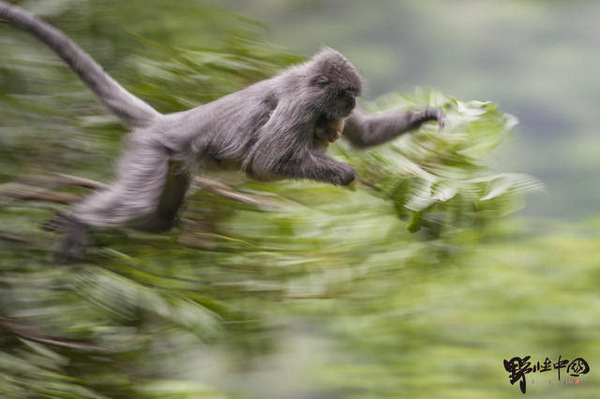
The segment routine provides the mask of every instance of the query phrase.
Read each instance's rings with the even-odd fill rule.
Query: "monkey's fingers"
[[[439,125],[439,128],[442,129],[445,127],[446,123],[446,117],[444,112],[440,109],[437,114],[436,117],[437,120]]]
[[[440,126],[440,130],[442,130],[445,126],[446,128],[446,116],[442,111],[441,115],[439,115],[437,119]]]
[[[423,115],[424,115],[424,121],[437,121],[440,129],[444,128],[446,123],[446,117],[444,112],[441,108],[433,107],[427,107]]]

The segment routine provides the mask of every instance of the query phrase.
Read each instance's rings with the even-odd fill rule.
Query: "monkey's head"
[[[344,127],[344,121],[353,110],[356,104],[356,97],[360,95],[362,90],[362,80],[356,68],[340,53],[327,47],[311,59],[306,66],[308,70],[308,84],[314,106],[317,112],[317,119],[315,129],[315,133],[318,139],[333,142],[340,137]]]

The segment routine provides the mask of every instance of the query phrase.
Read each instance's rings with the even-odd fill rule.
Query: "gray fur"
[[[150,231],[162,231],[170,228],[184,197],[189,180],[188,171],[198,165],[206,167],[212,164],[222,168],[239,168],[255,179],[265,181],[284,178],[310,179],[337,185],[349,185],[356,177],[351,167],[326,155],[327,145],[342,133],[329,131],[335,122],[345,120],[344,136],[356,147],[367,147],[385,142],[430,120],[436,120],[443,126],[445,114],[436,108],[397,114],[369,116],[354,108],[355,98],[361,94],[362,84],[358,71],[342,54],[329,48],[323,50],[306,63],[289,68],[273,78],[262,81],[210,103],[183,112],[161,115],[150,106],[127,91],[104,72],[96,62],[61,32],[16,7],[0,1],[0,17],[35,35],[60,55],[100,99],[133,130],[128,137],[124,155],[119,162],[117,180],[105,190],[95,192],[71,208],[66,217],[74,227],[67,230],[66,252],[73,253],[84,240],[72,237],[91,227],[127,226]]]

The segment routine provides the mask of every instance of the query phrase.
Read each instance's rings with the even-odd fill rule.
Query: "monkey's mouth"
[[[317,121],[315,128],[315,134],[318,139],[327,141],[332,143],[338,140],[342,135],[344,128],[345,122],[345,118],[335,119],[330,118],[325,115],[321,115]]]
[[[330,142],[334,142],[338,140],[342,135],[344,128],[345,124],[345,120],[344,119],[341,119],[337,120],[333,120],[329,125],[332,130],[332,134],[330,137]]]

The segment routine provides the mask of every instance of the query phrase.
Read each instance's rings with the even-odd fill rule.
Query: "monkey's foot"
[[[88,244],[87,236],[88,230],[88,226],[67,217],[61,215],[62,223],[61,229],[65,235],[57,251],[56,255],[58,260],[64,262],[68,262],[82,259],[85,253],[85,249]]]
[[[65,227],[66,221],[65,217],[60,214],[58,214],[53,217],[42,224],[41,227],[44,231],[55,232],[63,232]]]

